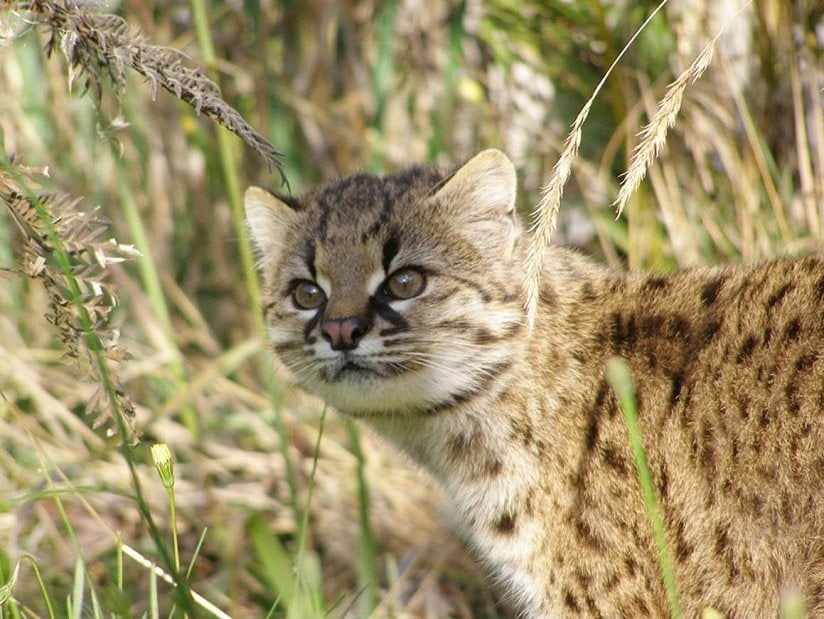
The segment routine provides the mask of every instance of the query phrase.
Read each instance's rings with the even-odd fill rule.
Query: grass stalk
[[[378,578],[376,565],[377,557],[377,547],[369,516],[370,505],[368,484],[365,472],[365,459],[360,440],[358,429],[355,423],[350,420],[346,420],[346,428],[352,452],[355,456],[357,461],[358,505],[360,538],[359,542],[358,565],[358,582],[362,603],[361,609],[364,614],[371,614],[378,605],[378,590],[377,586]]]
[[[69,599],[70,616],[74,619],[82,619],[83,604],[84,600],[85,580],[85,567],[82,555],[78,554],[75,564],[73,591]]]
[[[155,318],[161,326],[167,348],[173,356],[170,362],[176,390],[181,391],[185,390],[187,383],[186,373],[182,360],[182,355],[176,342],[169,310],[160,280],[146,229],[127,179],[127,175],[122,158],[115,153],[115,158],[118,163],[117,188],[122,212],[130,232],[131,238],[141,255],[137,258],[137,264],[144,290],[151,306]],[[195,438],[199,436],[199,424],[197,415],[190,405],[183,405],[180,411],[182,421]]]
[[[10,611],[13,619],[19,619],[20,615],[17,606],[13,601],[13,594],[15,586],[19,576],[19,571],[23,561],[28,562],[31,566],[38,584],[44,602],[46,606],[47,616],[51,619],[55,618],[54,607],[47,588],[35,559],[29,555],[23,555],[18,559],[8,582],[0,588],[0,617],[3,613],[4,607],[8,602],[10,605]]]
[[[631,447],[647,513],[652,527],[654,539],[658,550],[661,572],[669,603],[672,617],[678,619],[682,614],[678,593],[674,567],[666,536],[662,512],[653,483],[643,443],[638,417],[633,379],[628,364],[622,359],[615,357],[607,361],[606,376],[618,399],[626,424]]]
[[[116,587],[118,592],[123,592],[124,590],[123,554],[123,543],[119,531],[116,538]]]
[[[245,226],[245,219],[237,163],[228,132],[218,128],[216,133],[220,166],[225,184],[225,192],[229,202],[234,229],[235,239],[237,239],[245,288],[253,308],[260,308],[260,288],[255,267],[254,253]],[[213,67],[217,64],[209,23],[207,9],[204,0],[190,0],[195,27],[196,39],[204,61],[210,73],[214,73]],[[256,311],[254,315],[255,323],[259,333],[265,333],[265,327],[261,313]]]
[[[319,421],[317,438],[314,449],[312,467],[306,492],[306,500],[303,507],[303,511],[298,532],[298,545],[295,557],[297,590],[301,591],[301,579],[304,574],[304,561],[309,530],[309,520],[311,512],[311,505],[315,486],[320,447],[323,435],[327,410],[324,404]],[[316,616],[323,616],[322,599],[319,595],[312,595],[311,607]]]

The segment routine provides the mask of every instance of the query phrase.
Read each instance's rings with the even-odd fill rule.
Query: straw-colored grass
[[[680,88],[680,111],[666,134],[666,148],[642,159],[646,173],[618,221],[610,205],[639,142],[638,131],[667,97],[666,90],[712,40],[740,3],[694,0],[687,11],[671,2],[638,35],[592,101],[600,80],[653,9],[653,4],[594,1],[504,2],[212,3],[154,4],[125,0],[112,18],[62,0],[1,1],[0,6],[0,371],[0,615],[5,616],[312,616],[508,616],[511,610],[441,519],[442,492],[382,442],[296,390],[268,353],[255,299],[257,286],[239,212],[241,190],[251,183],[282,189],[279,162],[293,192],[355,169],[382,171],[422,160],[456,164],[486,145],[507,149],[520,169],[522,211],[528,216],[556,165],[565,169],[554,209],[540,210],[542,242],[574,242],[612,264],[664,269],[682,265],[820,249],[824,216],[824,70],[820,53],[821,10],[811,2],[794,14],[781,3],[757,3],[730,22],[700,80]],[[169,445],[175,485],[165,488],[149,454],[154,443]],[[575,154],[563,154],[567,129],[582,109],[590,115],[574,139]],[[650,135],[661,135],[662,121],[652,120]]]

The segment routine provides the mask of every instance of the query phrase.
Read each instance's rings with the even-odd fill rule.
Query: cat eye
[[[309,310],[318,308],[325,302],[325,294],[321,288],[312,282],[308,281],[300,281],[294,288],[292,294],[292,299],[295,306],[299,309]]]
[[[426,280],[424,274],[416,269],[409,268],[405,268],[397,271],[388,277],[384,285],[384,294],[391,298],[400,300],[412,298],[422,293],[425,286]]]

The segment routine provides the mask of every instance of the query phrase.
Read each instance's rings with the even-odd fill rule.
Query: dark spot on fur
[[[617,411],[617,406],[612,406],[608,401],[611,389],[604,377],[599,385],[599,387],[589,416],[597,415],[601,411],[606,410],[610,419],[613,418]]]
[[[530,490],[527,495],[524,501],[524,505],[522,511],[525,516],[529,517],[534,514],[534,491]]]
[[[456,434],[449,439],[447,445],[450,456],[454,459],[463,459],[470,455],[474,448],[475,443],[477,439],[476,435],[460,434]]]
[[[653,616],[645,600],[640,597],[640,595],[636,594],[633,601],[633,615],[638,617],[647,616]]]
[[[496,335],[489,331],[481,328],[476,331],[474,335],[474,343],[481,346],[486,345],[497,342],[499,339]]]
[[[576,600],[570,591],[566,590],[564,593],[564,605],[570,612],[575,613],[579,613],[581,609],[580,608]]]
[[[706,306],[712,305],[716,300],[725,281],[724,277],[716,277],[704,285],[702,289],[700,298],[703,305]]]
[[[498,519],[492,524],[496,532],[502,535],[511,535],[514,531],[516,524],[516,515],[507,512],[498,517]]]
[[[526,448],[533,444],[534,440],[533,428],[527,420],[515,420],[512,426],[510,435],[512,439],[520,441]]]
[[[503,468],[503,463],[498,459],[496,458],[491,460],[487,461],[485,471],[489,477],[494,477],[498,476],[501,472]]]
[[[575,529],[581,540],[585,545],[594,550],[600,551],[603,546],[603,542],[593,531],[589,524],[579,514],[574,523]]]
[[[753,352],[755,348],[756,340],[754,336],[750,335],[745,340],[738,352],[736,359],[736,363],[740,364],[744,362],[751,357]]]
[[[704,343],[709,343],[718,333],[721,327],[720,321],[715,320],[711,320],[703,324],[701,333],[701,337]]]
[[[715,533],[715,551],[717,555],[724,556],[726,555],[730,548],[729,531],[728,527],[719,524],[716,526]]]
[[[549,286],[542,286],[539,293],[539,298],[541,303],[549,308],[549,307],[553,307],[558,305],[559,301],[559,296],[553,288]]]
[[[794,365],[795,370],[801,373],[809,371],[812,367],[819,356],[815,354],[809,353],[800,356],[796,361]]]
[[[616,349],[632,348],[636,340],[638,333],[635,314],[631,313],[627,316],[625,322],[622,315],[618,312],[614,312],[611,316],[612,336],[612,343]]]
[[[592,411],[596,414],[592,414],[591,413],[586,435],[586,451],[589,452],[594,448],[597,442],[599,429],[599,417],[596,411]]]
[[[682,315],[676,314],[668,318],[665,324],[665,336],[672,339],[681,340],[688,338],[691,334],[690,322]]]
[[[662,501],[666,499],[668,494],[668,487],[669,481],[668,476],[666,470],[662,469],[658,485],[659,497]]]
[[[768,311],[772,309],[783,300],[792,289],[793,288],[792,284],[786,284],[776,291],[771,294],[770,295],[767,300],[766,307]]]
[[[753,495],[751,498],[750,503],[752,511],[759,517],[763,515],[764,509],[764,500],[761,496],[757,495]]]
[[[664,289],[668,286],[668,282],[665,278],[661,277],[651,277],[645,281],[644,287],[648,290],[660,290]]]
[[[605,463],[622,477],[624,477],[628,474],[629,470],[628,462],[618,449],[611,445],[608,445],[603,448],[601,452],[602,457]]]
[[[683,520],[679,518],[676,523],[674,534],[674,548],[676,560],[681,563],[685,562],[692,554],[693,550],[692,546],[688,543],[686,539]]]
[[[784,340],[787,342],[791,342],[796,340],[800,334],[801,328],[800,320],[797,317],[788,324],[784,332]]]
[[[678,401],[680,399],[682,390],[684,386],[684,378],[683,373],[680,372],[671,377],[670,404],[670,406],[674,406]]]
[[[715,471],[715,466],[714,438],[712,429],[709,424],[703,426],[702,439],[702,465],[709,471]]]

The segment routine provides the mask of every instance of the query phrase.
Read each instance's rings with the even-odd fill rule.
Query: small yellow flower
[[[155,466],[161,480],[165,488],[169,489],[174,486],[174,478],[173,463],[171,453],[168,447],[165,443],[157,443],[152,445],[151,450],[151,455]]]

